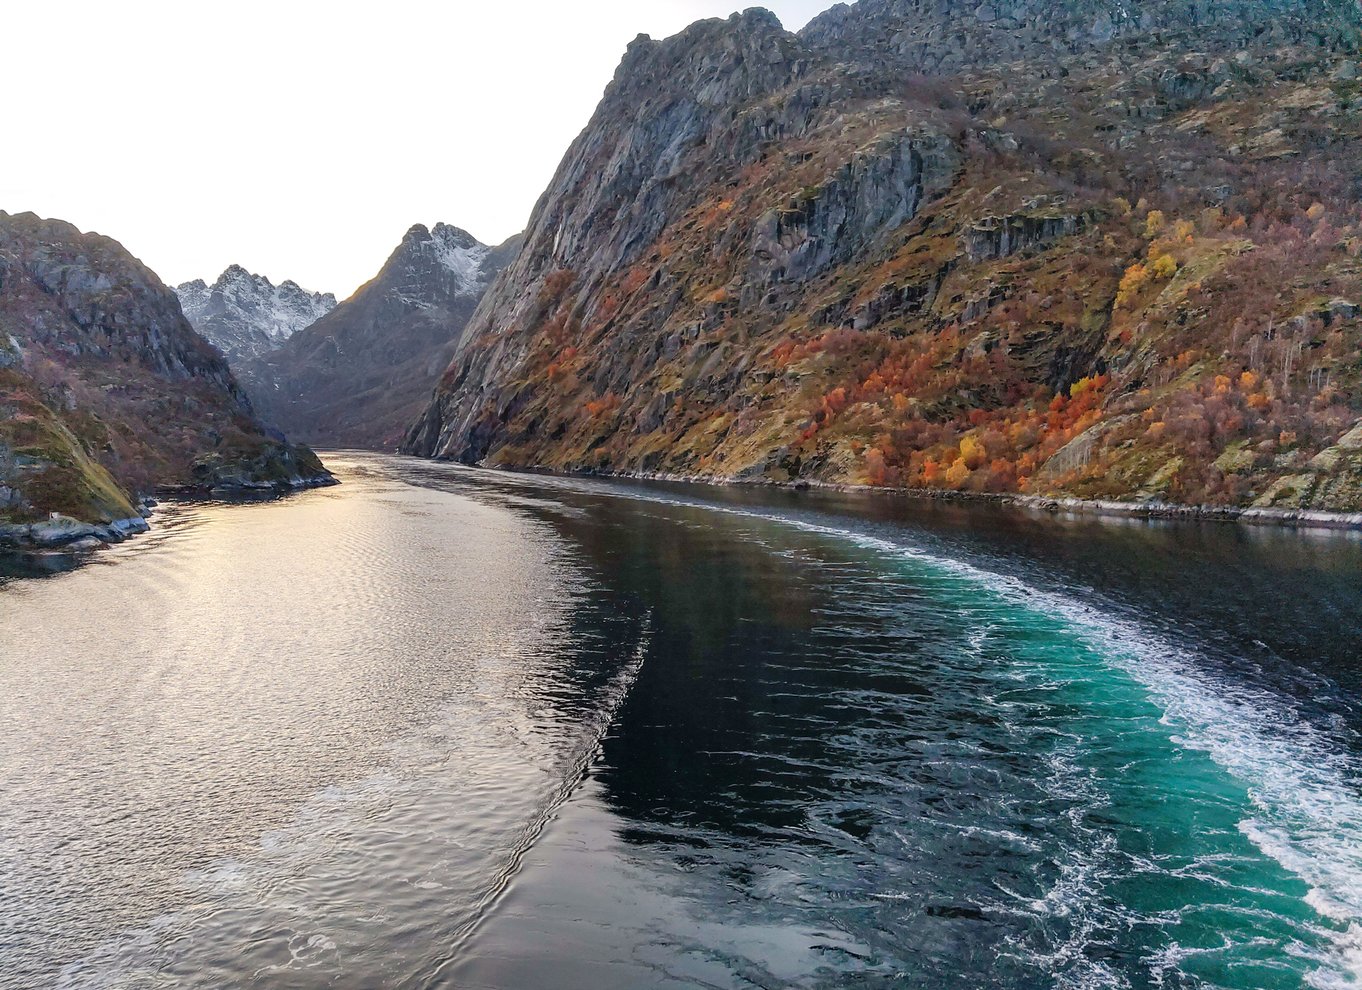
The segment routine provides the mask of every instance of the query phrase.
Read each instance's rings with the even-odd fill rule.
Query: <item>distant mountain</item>
[[[331,482],[331,477],[309,448],[292,445],[260,423],[221,355],[192,330],[174,293],[115,241],[59,221],[0,212],[0,544],[112,539],[139,522],[136,497],[167,488],[214,494],[278,490]],[[53,523],[47,517],[54,511],[72,519]]]
[[[273,349],[335,308],[338,302],[333,294],[309,292],[290,280],[276,286],[266,277],[251,273],[238,265],[232,265],[223,272],[210,288],[202,279],[184,283],[175,290],[186,316],[199,334],[219,348],[234,365]]]
[[[410,229],[377,276],[334,310],[278,346],[237,367],[261,414],[280,428],[318,444],[375,448],[394,448],[428,398],[467,324],[493,277],[513,259],[519,247],[519,236],[498,247],[486,246],[462,229],[439,223],[432,230],[420,224]]]

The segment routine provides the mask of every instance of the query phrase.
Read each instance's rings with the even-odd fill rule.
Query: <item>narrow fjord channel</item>
[[[172,506],[150,534],[66,575],[8,579],[0,598],[0,988],[573,987],[1270,988],[1362,986],[1362,546],[1348,535],[1033,518],[999,511],[864,498],[508,476],[376,455],[331,455],[345,485],[265,506]]]

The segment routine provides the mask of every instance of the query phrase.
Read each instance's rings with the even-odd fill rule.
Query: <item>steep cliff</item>
[[[338,302],[331,293],[308,292],[289,280],[276,286],[266,277],[248,272],[239,265],[231,265],[210,287],[201,279],[182,284],[175,289],[186,317],[201,336],[222,351],[233,366],[277,348],[299,331],[312,324],[335,308]]]
[[[497,247],[485,246],[463,230],[438,223],[431,230],[419,224],[409,231],[377,276],[338,307],[273,350],[235,366],[262,416],[288,432],[320,445],[391,449],[397,446],[449,362],[461,333],[494,276],[507,264],[519,248],[519,237]]]
[[[52,543],[89,534],[90,527],[46,525],[50,512],[100,526],[135,518],[135,497],[165,488],[221,493],[282,489],[328,482],[330,477],[312,452],[267,432],[254,415],[221,355],[191,329],[174,294],[113,239],[81,232],[67,223],[0,212],[0,539],[23,540],[33,522]]]
[[[487,292],[429,406],[405,440],[410,452],[494,464],[770,480],[815,479],[908,487],[1248,505],[1362,508],[1362,456],[1353,440],[1362,417],[1362,223],[1362,98],[1355,59],[1361,13],[1351,0],[1181,0],[1177,2],[868,0],[832,9],[795,36],[763,10],[698,24],[667,41],[637,40],[535,211],[520,255]]]
[[[1022,61],[1035,67],[1046,60],[1148,47],[1175,53],[1213,50],[1232,53],[1251,47],[1263,49],[1302,44],[1325,49],[1355,46],[1362,27],[1362,17],[1354,0],[1008,0],[965,2],[959,0],[862,0],[854,4],[839,3],[812,21],[800,35],[806,45],[862,67],[904,69],[936,75],[991,69],[1001,63]]]

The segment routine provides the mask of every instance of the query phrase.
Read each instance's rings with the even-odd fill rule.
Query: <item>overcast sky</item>
[[[230,263],[344,297],[373,275],[412,223],[452,222],[490,243],[519,231],[571,141],[586,123],[630,40],[640,32],[663,38],[701,17],[728,15],[735,0],[413,0],[304,2],[300,0],[125,0],[67,0],[61,3],[8,3],[4,12],[6,99],[0,165],[0,210],[30,211],[115,237],[172,285],[198,276],[210,281]],[[767,5],[793,30],[833,0],[775,0]]]

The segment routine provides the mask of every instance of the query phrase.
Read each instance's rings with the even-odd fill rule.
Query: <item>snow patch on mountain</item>
[[[492,273],[485,270],[492,248],[480,242],[466,231],[445,223],[437,223],[430,229],[418,224],[410,230],[404,245],[410,255],[405,264],[414,272],[429,271],[431,262],[447,274],[437,295],[455,297],[480,296],[486,289]],[[428,292],[432,284],[428,275],[419,279]]]
[[[480,294],[487,284],[483,270],[483,266],[491,249],[487,245],[479,245],[469,248],[450,245],[442,247],[439,257],[440,262],[457,278],[461,286],[460,294],[467,295]]]

